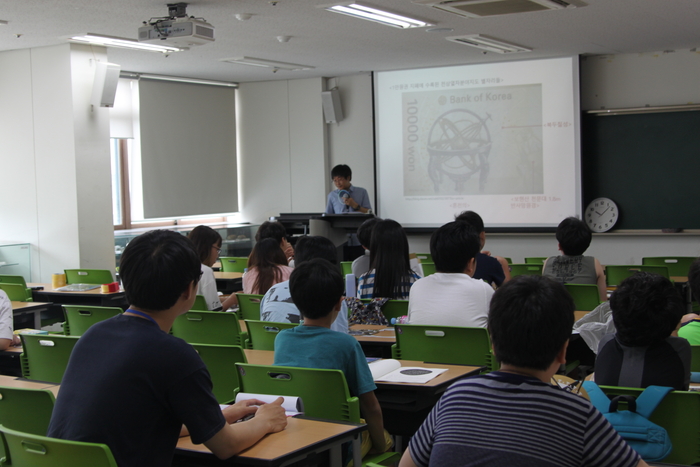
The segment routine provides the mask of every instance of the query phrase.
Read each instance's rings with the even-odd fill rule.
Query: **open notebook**
[[[415,383],[420,384],[426,383],[441,374],[447,371],[447,369],[415,367],[402,367],[400,361],[393,359],[382,359],[368,364],[374,380],[374,381],[389,382]]]

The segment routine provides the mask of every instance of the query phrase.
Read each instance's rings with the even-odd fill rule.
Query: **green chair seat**
[[[296,323],[276,322],[253,320],[245,320],[248,333],[248,341],[247,348],[258,350],[274,350],[274,341],[278,334],[281,330],[296,327],[300,324]]]
[[[114,282],[112,274],[109,270],[97,269],[66,269],[65,271],[67,284],[75,284],[79,283],[84,284],[106,284]]]
[[[65,321],[63,328],[65,335],[72,336],[80,336],[86,332],[89,327],[96,323],[123,313],[122,309],[118,307],[84,306],[80,305],[62,305]]]
[[[243,346],[247,337],[247,333],[241,331],[238,316],[234,313],[192,310],[177,317],[174,322],[171,331],[173,335],[182,339],[191,344],[199,343],[204,344],[229,345]]]
[[[221,266],[221,270],[224,272],[238,272],[243,273],[247,267],[248,263],[248,257],[220,257],[219,259]]]

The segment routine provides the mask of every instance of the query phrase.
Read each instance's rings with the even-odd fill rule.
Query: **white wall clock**
[[[619,217],[619,210],[615,202],[608,198],[601,197],[593,200],[588,205],[584,213],[584,219],[586,223],[593,232],[606,232],[613,228]]]

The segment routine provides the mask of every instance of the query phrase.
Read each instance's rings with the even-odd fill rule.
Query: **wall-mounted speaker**
[[[91,100],[91,104],[97,107],[113,107],[115,99],[120,70],[120,65],[104,62],[96,62],[96,69]]]
[[[339,92],[337,88],[335,88],[329,91],[325,91],[321,93],[324,116],[326,123],[336,123],[343,120],[343,114],[341,105]]]

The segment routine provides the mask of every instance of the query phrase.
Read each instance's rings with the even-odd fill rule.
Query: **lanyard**
[[[125,311],[131,313],[132,313],[140,316],[149,320],[158,326],[158,323],[150,316],[145,313],[144,313],[130,308]]]

